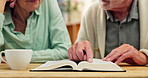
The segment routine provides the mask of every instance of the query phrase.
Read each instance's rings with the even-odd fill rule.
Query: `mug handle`
[[[5,51],[1,51],[0,54],[0,59],[6,63],[7,63],[7,61],[3,59],[2,54],[3,53],[5,53]]]

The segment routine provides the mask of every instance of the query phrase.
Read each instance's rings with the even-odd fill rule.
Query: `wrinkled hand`
[[[110,55],[109,53],[105,58],[102,59],[105,61],[115,61],[116,64],[120,64],[118,63],[122,62],[127,59],[131,58],[135,63],[139,65],[143,65],[147,64],[147,57],[144,53],[140,52],[132,46],[128,44],[124,44],[119,47],[111,51]]]
[[[0,0],[0,13],[4,13],[4,9],[6,4],[6,2],[10,2],[10,7],[13,8],[14,8],[14,6],[16,2],[16,0]]]
[[[4,11],[5,6],[6,2],[6,0],[0,0],[0,13],[3,13]]]
[[[91,44],[87,41],[81,41],[83,42],[79,42],[74,45],[70,48],[69,49],[68,51],[69,59],[75,61],[85,61],[92,62],[93,60],[93,52],[91,48]]]
[[[5,60],[7,59],[5,57],[1,57]],[[4,61],[1,62],[4,63]]]
[[[7,0],[7,2],[10,2],[10,5],[8,5],[12,8],[14,8],[14,6],[16,2],[16,0]]]

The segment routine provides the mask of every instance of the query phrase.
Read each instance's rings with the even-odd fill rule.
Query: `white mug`
[[[34,51],[27,49],[8,49],[6,50],[1,52],[0,55],[1,60],[5,62],[5,63],[9,65],[12,70],[21,70],[26,69],[31,60],[32,56],[32,52]],[[6,54],[5,55],[6,60],[5,61],[2,57],[2,53]]]

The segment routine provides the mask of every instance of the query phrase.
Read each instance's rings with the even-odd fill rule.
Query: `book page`
[[[31,70],[51,70],[64,66],[70,66],[74,69],[72,70],[76,70],[77,68],[77,64],[74,62],[67,59],[67,60],[53,61],[48,61],[44,64],[43,64],[36,68],[35,68]]]
[[[77,69],[80,70],[96,70],[109,71],[124,71],[124,70],[120,68],[117,64],[107,61],[103,61],[100,59],[93,59],[93,61],[94,62],[90,63],[86,61],[83,61],[79,63]]]

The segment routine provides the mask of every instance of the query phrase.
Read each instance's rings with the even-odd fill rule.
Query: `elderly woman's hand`
[[[6,0],[0,0],[0,13],[3,13],[4,12],[4,8],[6,3]]]
[[[7,59],[5,57],[1,57],[5,60]],[[4,61],[0,62],[3,63],[4,63]]]
[[[6,2],[10,2],[10,7],[13,8],[15,4],[16,0],[0,0],[0,13],[3,13],[4,11],[4,7],[5,9]]]
[[[13,8],[15,4],[16,0],[8,0],[6,1],[10,2],[10,7]]]
[[[136,64],[140,65],[144,65],[147,64],[147,57],[144,53],[140,52],[132,46],[128,44],[124,44],[119,47],[111,51],[110,55],[109,53],[105,58],[102,59],[105,61],[115,61],[116,64],[120,64],[119,63],[124,61],[127,62],[128,63],[133,63],[133,60]],[[128,59],[132,59],[129,61],[125,61],[126,60]]]

